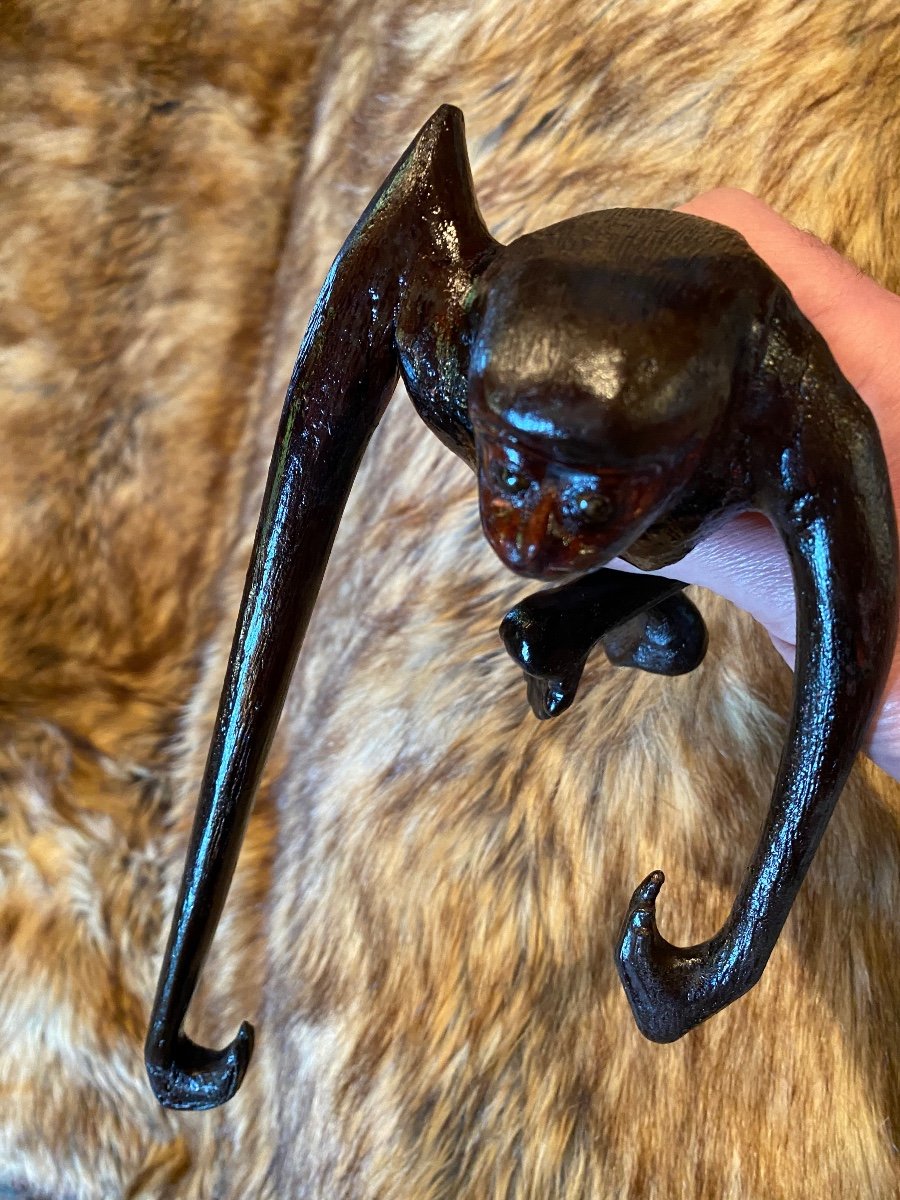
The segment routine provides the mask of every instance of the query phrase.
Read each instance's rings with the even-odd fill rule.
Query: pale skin
[[[887,291],[810,233],[795,228],[757,197],[739,189],[721,188],[703,194],[680,206],[680,210],[733,227],[786,283],[801,310],[824,336],[840,368],[875,416],[888,464],[895,507],[900,496],[900,353],[896,350],[900,316],[900,297]],[[763,515],[747,512],[713,533],[679,562],[654,573],[711,589],[745,610],[764,626],[782,657],[793,667],[796,646],[794,585],[784,544]],[[895,651],[889,679],[865,749],[874,762],[894,778],[900,780],[900,651]],[[635,569],[618,559],[609,565],[629,571]]]

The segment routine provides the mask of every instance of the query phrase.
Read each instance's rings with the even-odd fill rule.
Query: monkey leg
[[[706,627],[696,607],[683,594],[683,582],[602,569],[563,585],[538,592],[526,598],[507,613],[499,629],[507,651],[525,674],[529,703],[539,720],[562,714],[573,702],[586,660],[594,646],[601,641],[611,662],[671,676],[693,670],[703,658],[707,643]]]
[[[689,598],[681,592],[667,597],[643,612],[618,625],[602,638],[602,646],[609,660],[616,665],[635,668],[660,675],[677,676],[694,670],[703,660],[708,644],[708,635],[705,623],[699,611]]]

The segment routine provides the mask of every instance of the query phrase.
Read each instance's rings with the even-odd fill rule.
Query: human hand
[[[739,189],[723,188],[700,195],[679,209],[727,225],[739,231],[789,288],[801,310],[825,338],[841,370],[871,410],[877,422],[888,465],[896,510],[900,485],[900,297],[885,290],[817,238],[790,225],[761,200]],[[795,604],[791,569],[783,544],[765,517],[755,513],[742,515],[712,535],[682,560],[656,573],[712,589],[755,617],[766,629],[783,658],[793,667],[795,652]],[[900,780],[900,654],[896,650],[882,701],[871,728],[866,749],[872,760],[895,778]],[[618,560],[610,565],[630,569]]]

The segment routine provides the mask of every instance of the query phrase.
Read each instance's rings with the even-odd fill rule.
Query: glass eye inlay
[[[601,492],[581,490],[573,497],[572,510],[578,518],[592,524],[599,524],[604,522],[612,516],[614,508],[612,500]]]
[[[528,474],[517,465],[504,458],[492,459],[490,466],[490,476],[492,482],[503,494],[520,495],[529,490],[532,485],[532,481]]]

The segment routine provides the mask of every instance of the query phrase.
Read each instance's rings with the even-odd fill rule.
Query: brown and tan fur
[[[0,1196],[361,1200],[790,1200],[894,1197],[900,1180],[900,787],[860,762],[764,979],[751,995],[674,1046],[649,1045],[636,1031],[614,973],[611,942],[633,885],[655,866],[668,872],[660,925],[674,941],[700,940],[720,925],[761,824],[784,730],[791,678],[759,629],[719,600],[699,598],[712,630],[708,662],[683,680],[658,680],[592,662],[575,710],[539,726],[495,633],[504,608],[527,590],[495,561],[478,533],[473,481],[398,397],[374,440],[344,521],[215,948],[193,1011],[193,1035],[224,1042],[245,1016],[256,1021],[259,1047],[239,1097],[217,1113],[173,1115],[156,1106],[142,1073],[141,1044],[286,379],[315,294],[336,248],[395,157],[440,100],[464,108],[478,192],[488,223],[502,239],[577,212],[616,204],[669,206],[716,184],[744,186],[835,245],[889,286],[898,287],[900,26],[893,3],[697,0],[287,3],[8,0],[0,15]]]

